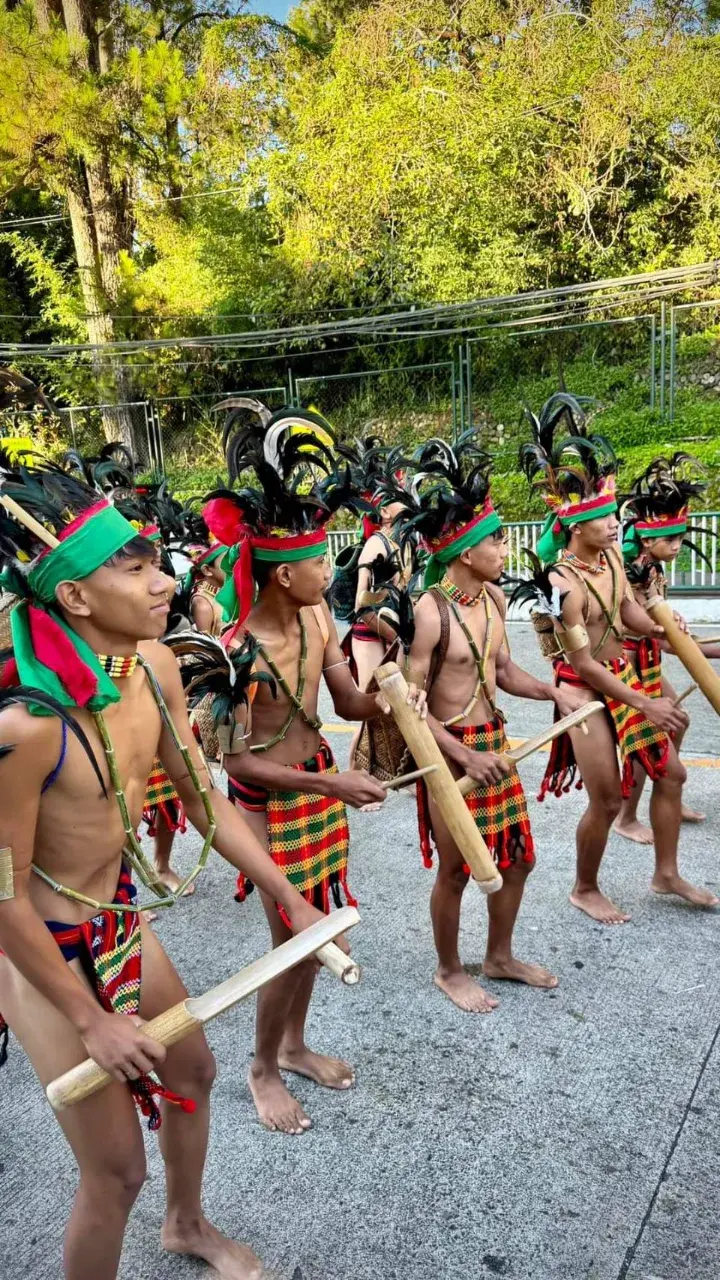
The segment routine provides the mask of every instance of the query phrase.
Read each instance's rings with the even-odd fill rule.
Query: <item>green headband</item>
[[[268,563],[289,563],[327,555],[327,540],[324,536],[309,543],[306,539],[302,545],[293,545],[306,535],[291,535],[278,547],[258,546],[246,539],[226,549],[226,554],[221,565],[226,575],[225,582],[215,598],[222,609],[224,623],[243,621],[252,603],[253,586],[251,569],[248,568],[248,552],[251,556],[250,564],[260,561]],[[241,594],[243,616],[241,617]]]
[[[647,526],[645,522],[639,522],[643,525],[639,530],[637,521],[628,526],[623,535],[622,547],[624,559],[629,562],[634,561],[642,554],[642,539],[657,539],[665,537],[671,538],[687,533],[687,523],[685,519],[679,519],[674,522]]]
[[[554,564],[568,543],[563,531],[575,524],[601,518],[617,511],[617,502],[614,495],[609,495],[604,502],[595,502],[593,506],[581,507],[560,515],[553,513],[548,516],[538,539],[536,550],[541,562],[546,565]]]
[[[69,707],[82,707],[94,712],[103,710],[108,704],[118,702],[121,696],[112,679],[106,674],[90,646],[66,623],[55,603],[55,592],[60,582],[86,579],[139,534],[135,527],[104,500],[82,514],[68,526],[69,531],[58,546],[48,551],[28,573],[27,581],[31,598],[16,605],[11,616],[13,655],[20,683],[37,688]],[[33,706],[33,714],[51,714],[46,710]]]
[[[456,536],[431,555],[425,567],[424,580],[424,588],[428,589],[437,583],[442,576],[445,567],[465,551],[471,548],[502,527],[502,521],[497,512],[492,510],[464,526]]]

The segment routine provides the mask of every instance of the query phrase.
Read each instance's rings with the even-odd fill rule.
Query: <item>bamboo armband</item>
[[[560,640],[562,645],[563,651],[568,654],[575,652],[589,645],[590,642],[588,632],[583,624],[576,624],[568,628],[564,628],[560,634]]]
[[[14,873],[12,855],[12,849],[8,847],[0,849],[0,901],[8,901],[13,899],[15,895],[14,890]]]

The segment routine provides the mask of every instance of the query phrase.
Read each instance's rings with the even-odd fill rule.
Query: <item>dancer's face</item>
[[[57,598],[70,624],[76,621],[90,623],[95,632],[105,634],[112,639],[134,643],[140,640],[160,639],[165,633],[169,611],[168,596],[172,581],[161,571],[159,551],[150,544],[138,544],[137,551],[131,546],[130,552],[102,566],[88,577],[77,582],[61,583],[57,590]]]
[[[617,542],[619,523],[615,512],[609,515],[578,523],[575,527],[570,543],[570,550],[574,549],[574,544],[581,544],[587,552],[597,552],[607,550]]]
[[[676,560],[682,547],[684,534],[675,536],[649,539],[642,540],[642,548],[644,553],[652,559],[664,563]]]
[[[460,558],[472,571],[474,577],[483,582],[495,582],[501,577],[508,550],[506,536],[502,530],[498,530],[462,554]]]
[[[329,561],[326,554],[280,565],[277,571],[277,578],[280,585],[285,587],[298,607],[321,604],[331,579],[331,573]]]

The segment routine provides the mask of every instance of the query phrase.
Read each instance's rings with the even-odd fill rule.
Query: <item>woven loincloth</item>
[[[612,698],[598,694],[605,703],[620,753],[622,795],[627,799],[634,785],[633,763],[638,760],[652,781],[661,778],[666,774],[670,742],[669,737],[633,708]],[[553,741],[548,764],[537,799],[543,800],[547,793],[560,796],[574,785],[579,789],[583,786],[582,778],[577,778],[578,769],[569,733],[564,733]],[[602,665],[635,692],[646,692],[629,661],[624,657],[604,661]],[[559,659],[553,663],[556,685],[561,682],[586,687],[569,663]],[[560,718],[556,709],[555,719]]]
[[[662,697],[662,673],[661,669],[662,653],[658,640],[653,637],[630,638],[626,637],[623,642],[624,651],[629,655],[629,661],[634,667],[646,696],[653,698]]]
[[[45,921],[67,963],[78,958],[101,1004],[106,1011],[131,1016],[138,1015],[142,972],[142,947],[139,917],[135,910],[118,913],[106,910],[77,926],[55,921]],[[195,1111],[195,1104],[166,1089],[148,1075],[127,1083],[140,1110],[148,1119],[148,1126],[152,1131],[160,1127],[161,1115],[155,1100],[156,1095],[181,1106],[184,1111]],[[133,904],[136,899],[136,890],[127,867],[123,863],[113,902],[118,905]],[[0,1039],[4,1038],[2,1064],[6,1058],[7,1026],[0,1014]]]
[[[146,791],[143,808],[143,819],[147,825],[148,836],[157,836],[158,816],[161,814],[165,824],[170,831],[184,833],[187,826],[184,808],[173,783],[164,769],[158,756],[155,761],[147,782]]]
[[[465,798],[465,802],[499,869],[506,870],[522,856],[523,861],[530,863],[534,862],[534,843],[527,811],[526,798],[517,770],[513,769],[511,773],[500,782],[484,788],[477,786]],[[502,753],[508,748],[503,721],[498,716],[486,724],[471,726],[449,726],[448,731],[472,751]],[[428,794],[424,781],[420,780],[417,786],[418,817],[421,849],[424,864],[432,867],[431,827]]]
[[[345,804],[338,799],[301,791],[271,791],[229,779],[228,794],[233,802],[250,811],[266,813],[268,848],[274,861],[297,891],[309,902],[324,912],[329,912],[331,895],[336,906],[342,906],[342,894],[349,905],[357,905],[347,886],[349,834]],[[311,773],[338,773],[330,746],[323,740],[317,753],[304,763],[292,766],[299,771]],[[236,899],[242,902],[252,889],[252,883],[241,872],[238,876]]]

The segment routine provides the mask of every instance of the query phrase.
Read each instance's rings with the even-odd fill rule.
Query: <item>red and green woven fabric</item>
[[[620,755],[622,795],[628,799],[634,785],[633,764],[637,759],[652,781],[664,776],[667,768],[670,742],[668,736],[628,704],[607,696],[598,694],[604,701],[609,714]],[[565,733],[553,741],[549,761],[537,799],[543,800],[548,793],[560,796],[574,785],[580,790],[583,780],[578,777],[578,768],[569,734]],[[625,657],[603,661],[602,665],[634,692],[645,692],[638,676]],[[556,683],[566,683],[587,688],[570,664],[560,659],[553,664]]]
[[[143,811],[143,819],[147,825],[149,836],[153,837],[157,834],[158,814],[162,815],[165,824],[170,831],[184,833],[187,825],[184,809],[174,785],[162,765],[158,756],[155,761],[147,782]]]
[[[299,790],[267,792],[263,806],[263,789],[233,783],[229,794],[236,804],[258,811],[264,806],[266,814],[268,846],[272,858],[298,892],[308,901],[324,912],[329,912],[331,895],[336,906],[342,906],[342,895],[350,906],[357,905],[347,886],[349,831],[345,806],[340,800]],[[303,773],[338,773],[329,745],[323,740],[317,753],[307,761],[292,767]],[[251,884],[241,873],[238,877],[236,899],[241,902],[251,890]]]
[[[662,696],[662,674],[661,669],[662,653],[658,640],[653,637],[643,637],[639,638],[626,638],[623,643],[624,650],[629,656],[629,660],[634,667],[646,695],[652,698],[658,698]]]
[[[465,802],[499,869],[506,870],[521,856],[524,862],[534,862],[534,843],[527,810],[526,798],[517,770],[513,769],[501,782],[485,788],[478,786],[465,796]],[[447,730],[471,751],[502,753],[508,749],[503,721],[497,717],[483,725],[467,726],[450,726]],[[417,786],[418,817],[421,849],[424,864],[432,867],[431,824],[427,789],[422,779]]]

